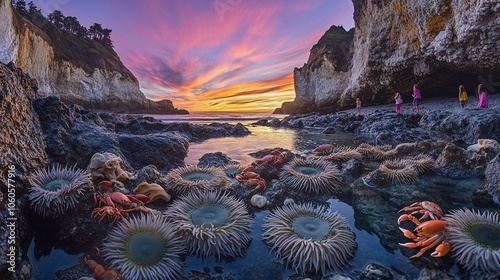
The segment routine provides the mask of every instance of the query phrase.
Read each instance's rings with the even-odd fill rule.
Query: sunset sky
[[[147,97],[154,100],[167,99],[173,101],[175,107],[195,111],[240,111],[271,112],[285,101],[292,101],[295,96],[293,84],[293,68],[302,66],[307,60],[311,48],[331,25],[341,25],[348,29],[353,27],[353,6],[351,0],[272,0],[116,0],[88,0],[84,1],[68,0],[35,0],[35,5],[46,15],[56,9],[60,10],[64,15],[77,17],[81,24],[87,27],[96,22],[112,30],[111,36],[116,50],[124,64],[138,78],[141,90]]]

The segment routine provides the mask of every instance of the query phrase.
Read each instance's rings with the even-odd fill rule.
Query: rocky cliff
[[[391,101],[395,91],[402,92],[403,99],[411,100],[411,89],[413,84],[419,84],[424,98],[455,95],[460,84],[465,86],[470,95],[474,95],[476,86],[480,83],[485,84],[490,92],[499,91],[495,87],[500,79],[500,16],[500,2],[493,1],[441,0],[437,1],[383,0],[353,0],[355,29],[351,42],[347,36],[341,32],[332,38],[330,29],[312,49],[308,62],[302,67],[294,70],[296,98],[293,102],[285,102],[275,113],[302,113],[312,111],[333,111],[354,107],[354,100],[359,96],[365,105],[385,103]],[[333,45],[323,47],[321,41],[329,38]],[[330,56],[331,52],[337,52],[337,57]]]
[[[38,94],[45,96],[55,95],[68,103],[74,103],[95,109],[101,109],[134,113],[187,113],[187,111],[175,109],[171,101],[155,102],[146,98],[139,88],[138,81],[130,71],[123,65],[115,51],[103,47],[97,42],[77,37],[63,30],[59,30],[43,18],[41,23],[36,25],[21,16],[12,6],[10,0],[0,0],[0,62],[5,63],[13,62],[15,66],[19,67],[38,82]]]

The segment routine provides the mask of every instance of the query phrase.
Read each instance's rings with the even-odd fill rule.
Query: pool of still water
[[[196,164],[203,154],[220,151],[244,165],[256,160],[248,154],[266,148],[272,148],[281,147],[297,153],[307,153],[320,144],[330,143],[340,145],[352,145],[358,135],[350,134],[336,134],[326,135],[317,130],[299,130],[277,129],[266,127],[249,127],[253,134],[245,137],[233,137],[213,139],[190,145],[185,164]],[[212,260],[202,260],[191,256],[187,257],[183,275],[187,275],[195,271],[208,272],[212,275],[216,275],[222,267],[222,275],[228,275],[240,280],[263,279],[286,279],[295,273],[291,269],[286,269],[276,260],[274,255],[261,239],[263,222],[269,211],[255,212],[255,217],[251,225],[251,233],[253,240],[249,247],[246,255],[232,262],[221,262],[217,263]],[[366,265],[373,262],[402,271],[411,279],[419,278],[420,269],[413,265],[408,258],[402,254],[400,250],[388,250],[382,246],[381,239],[370,231],[368,213],[359,212],[355,214],[355,210],[352,205],[332,197],[329,201],[332,211],[336,211],[345,216],[351,228],[356,235],[356,240],[358,247],[349,267],[338,273],[356,278],[359,271],[363,271]],[[438,199],[446,204],[443,208],[473,207],[471,200],[473,190],[481,186],[482,181],[475,178],[469,180],[460,180],[442,185],[434,178],[422,179],[415,190],[379,190],[379,195],[388,201],[403,201],[407,203],[422,200],[422,195]],[[48,254],[35,257],[36,248],[39,244],[32,242],[28,254],[33,267],[33,280],[44,279],[56,279],[55,272],[71,267],[78,263],[81,253],[72,255],[55,248]],[[455,264],[449,272],[458,279],[458,270]],[[396,223],[397,217],[397,210],[390,209],[395,215],[389,218]],[[392,193],[405,193],[401,198]]]

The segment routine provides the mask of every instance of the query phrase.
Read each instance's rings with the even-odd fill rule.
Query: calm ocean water
[[[314,149],[318,144],[335,143],[345,145],[352,145],[352,141],[357,135],[350,133],[322,134],[322,130],[314,129],[298,130],[251,125],[260,119],[273,118],[283,119],[286,115],[263,113],[193,113],[189,115],[150,115],[165,122],[176,122],[183,121],[200,124],[207,124],[215,122],[222,122],[234,124],[240,123],[246,126],[253,133],[244,137],[230,137],[209,139],[201,143],[194,143],[190,144],[187,158],[185,158],[186,164],[197,164],[199,159],[206,153],[222,152],[243,165],[246,165],[256,160],[248,154],[254,152],[267,148],[275,148],[279,147],[290,150],[296,153]]]
[[[399,204],[403,201],[408,202],[421,201],[424,196],[443,202],[443,210],[462,207],[474,207],[471,200],[474,189],[482,185],[483,181],[477,178],[458,180],[433,175],[422,179],[411,190],[395,192],[390,189],[377,191],[367,197],[356,197],[365,200],[364,209],[354,208],[351,201],[342,201],[333,197],[329,201],[331,210],[336,211],[343,215],[356,235],[357,249],[349,266],[339,273],[357,279],[358,272],[363,271],[368,263],[377,263],[400,271],[412,279],[418,278],[421,270],[421,265],[408,259],[399,249],[394,250],[386,248],[371,226],[373,214],[382,219],[394,220],[395,227],[398,214],[394,204]],[[183,121],[202,124],[215,122],[242,123],[253,133],[244,137],[231,137],[210,139],[202,142],[190,144],[186,164],[198,164],[198,159],[206,153],[221,152],[244,165],[256,160],[248,154],[266,148],[284,148],[300,154],[308,153],[316,146],[327,143],[346,145],[352,145],[357,134],[344,133],[324,134],[319,129],[304,129],[298,130],[274,128],[250,125],[260,119],[270,117],[282,118],[286,115],[275,115],[258,113],[250,114],[226,113],[226,114],[198,113],[187,115],[151,115],[156,118],[166,122],[176,122]],[[202,260],[192,256],[187,256],[182,275],[188,275],[193,271],[208,272],[215,277],[222,267],[222,276],[231,276],[241,280],[266,279],[275,280],[286,279],[295,274],[291,269],[285,269],[275,260],[275,256],[261,239],[263,222],[269,211],[257,211],[251,226],[252,241],[245,256],[229,263],[223,261],[218,263],[211,259]],[[83,253],[72,255],[54,247],[49,255],[35,257],[39,245],[36,240],[31,244],[28,254],[34,270],[32,279],[56,279],[55,272],[75,265]],[[448,273],[458,279],[459,275],[457,266],[453,265]],[[386,211],[388,217],[381,216],[380,211]],[[374,191],[368,188],[361,192],[368,193]]]

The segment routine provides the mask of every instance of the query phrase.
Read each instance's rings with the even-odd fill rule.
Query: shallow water
[[[365,185],[358,179],[351,187],[355,190],[352,198],[332,198],[328,200],[332,211],[336,211],[345,217],[356,236],[358,247],[349,267],[337,273],[355,278],[370,263],[376,263],[399,270],[411,279],[417,279],[424,264],[414,260],[409,260],[407,255],[403,255],[397,242],[407,242],[397,227],[398,208],[402,205],[408,205],[416,201],[432,200],[440,204],[446,213],[450,210],[464,207],[475,208],[472,202],[472,192],[485,183],[481,178],[452,179],[436,175],[423,176],[411,189],[407,186],[397,186],[375,189]],[[320,130],[302,130],[280,129],[247,125],[255,120],[234,119],[233,123],[242,121],[252,131],[251,135],[244,137],[232,137],[212,139],[199,143],[191,143],[185,164],[197,164],[199,158],[205,153],[222,152],[243,165],[247,165],[256,159],[248,154],[264,149],[280,147],[296,153],[308,153],[315,147],[321,144],[353,145],[354,139],[360,135],[346,133],[322,134]],[[269,211],[257,211],[251,226],[252,241],[245,256],[231,262],[216,262],[212,259],[202,260],[192,256],[187,256],[183,275],[197,274],[196,271],[214,276],[218,275],[229,276],[242,280],[259,279],[287,279],[295,274],[294,270],[284,268],[261,239],[263,222]],[[32,279],[55,279],[55,271],[76,265],[82,254],[71,255],[59,249],[54,249],[46,256],[35,258],[36,243],[32,242],[28,254],[34,270]],[[459,275],[457,265],[450,267],[449,273],[458,279]],[[393,234],[395,238],[385,241],[379,232]],[[207,119],[196,121],[196,123],[206,123]],[[352,200],[357,200],[355,205]]]
[[[244,137],[230,137],[209,139],[201,143],[194,143],[190,144],[187,157],[185,159],[186,164],[197,164],[199,159],[206,153],[212,153],[221,151],[234,160],[245,166],[256,160],[249,154],[267,148],[271,149],[280,147],[291,151],[295,153],[302,153],[305,151],[310,151],[321,144],[334,143],[341,145],[352,145],[353,139],[358,135],[350,133],[322,134],[320,130],[314,129],[300,130],[296,130],[258,126],[246,126],[253,133]]]

